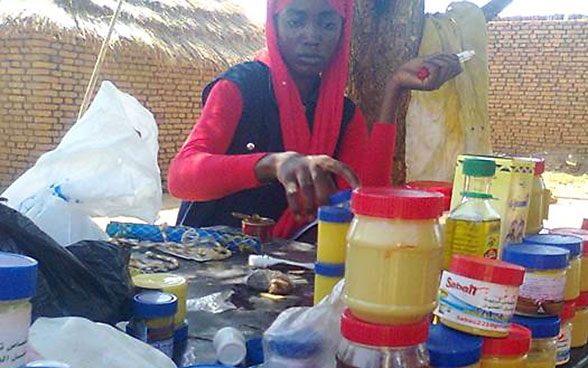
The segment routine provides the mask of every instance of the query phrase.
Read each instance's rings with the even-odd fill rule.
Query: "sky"
[[[514,0],[501,14],[501,16],[517,16],[546,15],[561,14],[565,15],[574,14],[581,14],[588,15],[588,0]],[[266,0],[237,0],[245,9],[248,16],[254,20],[261,22],[265,21],[265,14]],[[425,0],[426,7],[426,11],[430,13],[441,12],[453,1],[447,0]],[[470,0],[479,5],[485,5],[489,0]]]

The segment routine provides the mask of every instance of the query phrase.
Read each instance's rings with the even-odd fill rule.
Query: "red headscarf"
[[[280,53],[274,15],[282,10],[290,4],[293,0],[268,0],[266,31],[267,49],[258,55],[258,59],[269,66],[274,90],[279,108],[280,114],[280,122],[285,150],[298,152],[304,154],[320,154],[333,155],[338,139],[343,112],[344,100],[344,93],[348,75],[350,46],[354,8],[354,0],[327,0],[344,20],[342,36],[338,47],[335,51],[329,64],[321,76],[321,82],[317,107],[313,124],[313,132],[310,131],[301,98],[295,83],[289,73]],[[287,210],[279,221],[274,232],[277,236],[286,237],[303,224],[296,223],[291,212]]]

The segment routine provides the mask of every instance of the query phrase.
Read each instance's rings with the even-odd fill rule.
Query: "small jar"
[[[132,336],[146,343],[159,350],[169,357],[173,359],[174,347],[174,317],[178,308],[177,296],[171,294],[154,291],[147,291],[136,295],[133,299],[132,308],[133,316],[127,327],[127,332]]]
[[[367,322],[389,325],[409,324],[420,322],[430,314],[435,308],[442,261],[442,251],[441,236],[438,225],[438,218],[442,212],[443,198],[441,194],[394,188],[359,188],[352,193],[352,210],[355,214],[348,236],[346,265],[344,301],[356,317]]]
[[[568,263],[569,251],[558,247],[523,244],[513,244],[504,248],[501,260],[525,267],[525,274],[523,283],[520,288],[520,292],[516,308],[516,314],[527,316],[558,316],[563,308],[566,277]]]
[[[435,313],[443,324],[451,328],[467,333],[480,336],[503,337],[509,335],[510,321],[514,314],[519,292],[519,288],[523,281],[525,271],[523,267],[501,261],[470,256],[454,255],[451,262],[450,271],[444,271],[439,289],[439,304]]]
[[[544,212],[545,205],[544,204],[546,187],[542,176],[545,171],[545,159],[533,159],[535,165],[534,172],[534,178],[529,203],[529,207],[525,233],[528,234],[538,233],[543,228]]]
[[[503,338],[492,338],[488,337],[484,339],[481,363],[481,368],[521,368],[526,367],[527,355],[530,349],[531,341],[531,331],[524,327],[516,324],[512,324],[507,337]]]
[[[429,360],[427,350],[425,345],[428,335],[429,324],[427,320],[413,324],[392,326],[371,324],[360,320],[354,317],[348,308],[342,316],[341,325],[341,331],[343,339],[339,347],[336,359],[338,368],[429,368]]]
[[[588,230],[579,229],[571,228],[558,228],[550,230],[550,233],[554,233],[572,235],[580,237],[583,239],[582,250],[581,264],[580,287],[580,293],[588,292]]]
[[[575,315],[575,302],[565,302],[564,307],[560,316],[561,323],[560,326],[560,331],[557,340],[557,346],[556,365],[562,365],[567,363],[570,359],[572,332],[573,327],[572,322]]]
[[[576,302],[575,311],[575,315],[572,321],[572,335],[571,348],[577,348],[585,346],[588,342],[588,293],[582,293]]]
[[[345,264],[331,264],[317,263],[315,264],[314,303],[316,306],[323,298],[331,294],[332,291],[336,284],[343,279],[345,271]]]
[[[429,331],[429,336],[427,342],[427,347],[430,359],[430,367],[435,368],[479,368],[483,342],[483,338],[466,334],[449,328],[441,324],[431,324]]]
[[[37,261],[31,258],[20,255],[0,252],[0,347],[0,368],[16,368],[24,366],[26,362],[27,345],[29,327],[31,323],[31,315],[32,307],[29,300],[36,294]]]
[[[183,276],[167,273],[157,273],[153,274],[143,274],[137,275],[132,278],[133,283],[137,289],[137,293],[144,291],[158,291],[175,295],[178,300],[178,310],[175,316],[174,322],[176,329],[182,328],[185,324],[186,318],[186,313],[187,289],[188,289],[186,280]]]
[[[321,206],[318,211],[317,262],[329,264],[344,264],[346,256],[346,238],[351,222],[353,218],[353,214],[349,208],[333,206]]]
[[[527,368],[554,368],[556,364],[556,351],[557,337],[559,333],[560,325],[560,319],[556,316],[551,317],[535,318],[519,316],[515,316],[512,322],[521,325],[531,330],[532,336],[531,347],[527,359]]]
[[[524,238],[524,243],[531,244],[545,245],[558,247],[566,249],[570,252],[569,262],[569,266],[566,277],[566,283],[564,295],[564,299],[567,301],[571,301],[577,299],[580,294],[581,258],[582,245],[583,239],[575,236],[559,234],[536,234]]]

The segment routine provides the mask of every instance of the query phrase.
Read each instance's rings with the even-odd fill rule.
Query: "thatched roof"
[[[245,59],[263,46],[263,34],[262,27],[251,22],[236,3],[226,0],[125,0],[113,36],[113,46],[122,45],[127,41],[139,42],[172,57],[202,58],[227,64]],[[24,28],[32,28],[43,33],[66,32],[86,37],[97,37],[102,38],[106,35],[111,17],[119,0],[0,0],[0,32],[20,31]]]

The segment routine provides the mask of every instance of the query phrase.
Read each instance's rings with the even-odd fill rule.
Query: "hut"
[[[96,58],[118,0],[0,0],[0,138],[0,192],[34,163],[41,154],[55,147],[76,119]],[[160,145],[159,161],[164,181],[169,163],[197,119],[201,106],[201,89],[216,75],[230,65],[251,58],[254,52],[263,46],[263,28],[249,21],[239,6],[228,0],[125,0],[119,17],[100,78],[112,81],[122,90],[133,95],[154,114],[159,127]]]

